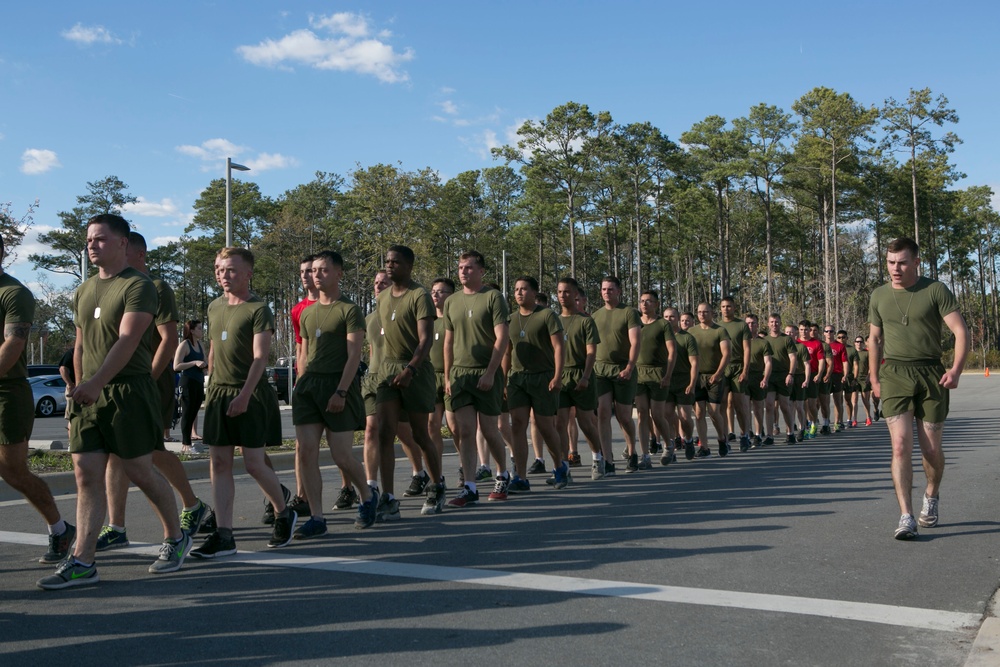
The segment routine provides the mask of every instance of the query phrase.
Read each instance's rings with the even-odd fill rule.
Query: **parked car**
[[[275,366],[266,368],[268,381],[274,388],[280,401],[284,401],[287,405],[290,403],[288,392],[288,380],[289,368],[286,366]],[[297,380],[297,373],[293,373],[292,380],[294,384]]]
[[[59,365],[41,364],[39,365],[28,365],[27,368],[29,377],[33,377],[47,375],[59,375]]]
[[[42,375],[29,378],[29,383],[32,389],[36,414],[40,417],[49,417],[64,412],[66,405],[66,399],[65,394],[66,384],[60,375]]]

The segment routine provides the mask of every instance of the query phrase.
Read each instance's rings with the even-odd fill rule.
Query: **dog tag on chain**
[[[318,339],[322,334],[322,332],[320,328],[317,328],[315,333],[315,337]]]
[[[226,341],[228,337],[228,333],[227,331],[223,331],[221,335],[221,339],[222,341]]]
[[[95,307],[94,314],[94,319],[99,319],[101,314],[101,309],[98,305],[98,307]]]

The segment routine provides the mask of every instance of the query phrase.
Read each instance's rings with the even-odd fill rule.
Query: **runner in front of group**
[[[527,430],[530,418],[538,429],[554,462],[552,485],[557,489],[565,488],[571,481],[568,459],[556,426],[564,363],[564,351],[563,328],[560,320],[551,309],[536,303],[539,285],[533,276],[521,276],[514,283],[514,294],[518,309],[510,315],[510,346],[503,362],[508,377],[507,394],[512,423],[512,441],[516,472],[509,492],[525,492],[531,489],[526,477],[528,451]]]
[[[27,381],[27,343],[35,313],[35,300],[30,290],[2,268],[5,252],[3,239],[0,235],[0,321],[3,327],[3,341],[0,345],[0,477],[12,488],[21,494],[42,516],[48,527],[49,548],[38,561],[45,564],[55,564],[66,558],[76,534],[76,528],[62,518],[47,484],[28,468],[28,445],[34,422],[34,402],[32,390]]]
[[[386,254],[386,274],[393,284],[377,297],[377,306],[383,340],[383,356],[380,366],[376,403],[379,426],[379,469],[383,485],[383,494],[379,500],[378,513],[380,521],[399,519],[399,503],[394,497],[394,444],[401,415],[406,414],[413,437],[425,460],[430,479],[425,488],[425,502],[420,513],[426,515],[442,512],[445,495],[441,453],[428,431],[429,416],[435,409],[435,377],[429,354],[433,339],[434,305],[428,290],[411,278],[415,257],[409,246],[391,245]]]
[[[235,554],[236,548],[233,532],[233,508],[235,489],[233,470],[235,447],[241,447],[245,467],[274,508],[275,517],[269,547],[283,547],[291,540],[297,520],[297,514],[286,506],[286,498],[276,473],[265,461],[265,446],[281,444],[280,417],[276,393],[270,388],[264,375],[275,325],[272,310],[249,289],[254,267],[254,255],[244,248],[227,247],[220,250],[216,258],[216,277],[225,293],[208,306],[208,319],[210,336],[209,359],[210,382],[206,398],[204,428],[205,441],[210,445],[212,478],[217,528],[191,555],[203,559]]]
[[[77,537],[74,552],[61,562],[55,573],[36,582],[41,589],[57,589],[98,583],[99,579],[94,556],[107,505],[105,478],[109,454],[117,454],[127,476],[147,495],[162,525],[164,538],[158,559],[148,568],[151,574],[178,571],[190,549],[191,538],[181,530],[174,495],[168,483],[153,465],[153,451],[162,444],[163,432],[159,396],[151,373],[153,357],[151,325],[157,310],[157,288],[147,276],[128,266],[129,223],[116,214],[101,214],[87,222],[87,252],[91,263],[98,267],[98,275],[86,280],[74,293],[73,306],[76,335],[74,361],[77,384],[71,396],[70,443],[77,483]]]
[[[343,274],[343,259],[339,253],[324,249],[313,256],[311,277],[318,291],[318,301],[303,312],[300,320],[301,354],[299,363],[300,377],[295,387],[292,405],[297,444],[296,467],[304,487],[311,516],[293,535],[298,540],[317,538],[327,533],[327,522],[323,515],[322,489],[323,485],[319,463],[320,440],[325,435],[333,460],[347,483],[353,485],[361,498],[355,528],[367,528],[374,523],[377,500],[366,482],[364,469],[352,453],[354,431],[364,429],[364,405],[357,376],[365,334],[364,319],[358,306],[342,295],[340,285]]]
[[[641,323],[639,314],[636,310],[621,303],[621,282],[616,276],[606,276],[601,282],[601,295],[605,305],[591,314],[600,334],[594,371],[594,376],[598,397],[598,423],[602,440],[602,450],[605,455],[605,476],[613,476],[616,471],[613,458],[611,424],[612,415],[617,419],[626,442],[625,459],[637,454],[635,446],[635,426],[632,415],[638,380],[636,369],[641,343]],[[642,442],[643,454],[648,454],[648,442]]]
[[[509,343],[508,324],[509,314],[506,301],[500,292],[484,285],[485,260],[479,251],[467,251],[460,256],[458,270],[462,290],[444,302],[445,336],[444,352],[446,393],[450,396],[457,429],[454,435],[458,443],[465,482],[464,488],[447,505],[455,507],[466,507],[479,501],[475,480],[477,453],[477,425],[485,438],[492,457],[497,463],[498,471],[489,500],[506,501],[510,476],[506,468],[505,444],[499,432],[497,418],[500,414],[504,390],[501,363]]]
[[[890,282],[875,289],[871,296],[869,312],[871,341],[869,371],[873,394],[881,398],[882,409],[892,442],[892,475],[901,516],[894,535],[897,540],[913,539],[918,536],[917,524],[928,529],[939,524],[939,495],[945,464],[942,447],[943,427],[949,408],[949,391],[957,388],[969,349],[968,330],[955,297],[942,282],[919,276],[920,257],[917,243],[906,237],[893,240],[887,247],[886,259]],[[912,462],[914,419],[926,478],[922,509],[915,522],[912,505],[913,467]],[[955,335],[954,357],[950,369],[943,366],[941,338],[942,323]]]

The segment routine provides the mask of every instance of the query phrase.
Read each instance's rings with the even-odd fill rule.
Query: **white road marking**
[[[240,552],[235,556],[219,562],[237,562],[262,566],[294,568],[414,579],[584,595],[625,598],[649,601],[756,610],[833,618],[946,632],[962,631],[980,626],[982,616],[977,614],[859,602],[707,589],[480,569],[449,567],[389,561],[294,555],[280,552]],[[44,535],[0,531],[0,542],[41,546],[48,543]],[[127,550],[138,554],[155,555],[159,545],[135,544]]]

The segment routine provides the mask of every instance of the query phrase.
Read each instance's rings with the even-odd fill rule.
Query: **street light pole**
[[[232,238],[232,216],[231,201],[232,179],[232,170],[235,169],[239,171],[250,171],[249,167],[232,162],[231,158],[227,157],[226,166],[226,210],[225,243],[226,247],[232,247],[233,243]]]

